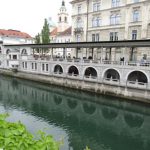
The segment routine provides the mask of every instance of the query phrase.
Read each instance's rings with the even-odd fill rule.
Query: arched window
[[[108,69],[105,73],[104,76],[105,81],[106,80],[110,80],[110,79],[114,81],[119,81],[120,80],[120,76],[118,72],[116,70],[112,69]]]
[[[65,22],[67,22],[67,17],[65,17]]]
[[[59,17],[59,22],[61,22],[61,17]]]
[[[21,54],[23,55],[27,55],[27,50],[25,49],[23,49]]]
[[[63,70],[61,66],[60,65],[56,65],[54,68],[54,73],[58,74],[62,74],[63,72]]]
[[[68,74],[77,76],[78,74],[79,76],[79,72],[77,68],[78,67],[72,66],[70,68],[69,66]]]
[[[85,75],[84,73],[85,77],[89,78],[90,77],[95,79],[96,77],[97,79],[97,72],[94,68],[90,67],[88,67],[85,71]]]
[[[10,49],[7,49],[6,54],[9,54],[10,53]]]
[[[147,77],[143,72],[139,71],[134,71],[130,73],[127,80],[129,81],[143,83],[148,83],[148,81]]]

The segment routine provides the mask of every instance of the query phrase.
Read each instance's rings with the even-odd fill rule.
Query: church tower
[[[68,27],[69,29],[68,19],[68,15],[67,10],[65,6],[65,2],[66,1],[62,0],[62,2],[58,15],[58,32],[62,32],[66,30]]]

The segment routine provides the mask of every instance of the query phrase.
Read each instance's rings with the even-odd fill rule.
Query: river
[[[150,150],[150,106],[138,103],[132,103],[123,99],[107,96],[98,95],[89,93],[56,86],[52,86],[34,82],[30,81],[13,78],[8,77],[0,76],[0,113],[9,113],[10,115],[7,120],[15,122],[20,120],[27,128],[30,132],[36,135],[37,131],[40,130],[52,135],[54,139],[58,141],[63,140],[63,145],[61,145],[60,150],[83,150],[87,146],[93,150]]]

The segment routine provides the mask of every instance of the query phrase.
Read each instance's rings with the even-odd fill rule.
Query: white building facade
[[[131,40],[150,39],[150,0],[74,0],[71,2],[72,6],[72,29],[73,41],[81,42],[84,41],[104,41]],[[118,61],[122,57],[124,57],[126,61],[135,61],[143,59],[148,60],[150,59],[150,50],[145,48],[139,49],[134,48],[130,49],[126,48],[123,49],[119,48],[116,49],[98,49],[93,52],[90,50],[85,50],[84,55],[86,57],[90,56],[95,57],[99,59]]]

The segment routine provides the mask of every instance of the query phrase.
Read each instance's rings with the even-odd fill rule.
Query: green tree
[[[35,37],[35,44],[40,44],[41,42],[40,34],[38,33]]]
[[[39,33],[35,36],[35,44],[41,44],[41,37]],[[38,53],[41,51],[39,50],[41,49],[37,48],[33,50],[33,55],[35,51]]]
[[[42,39],[42,43],[45,44],[46,44],[50,43],[50,39],[49,35],[50,37],[49,33],[50,35],[49,26],[47,19],[45,19],[44,22],[43,28],[41,32]]]

